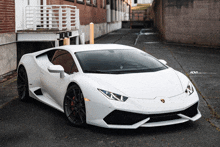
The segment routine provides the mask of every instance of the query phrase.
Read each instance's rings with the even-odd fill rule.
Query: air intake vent
[[[104,120],[107,124],[118,125],[131,125],[136,123],[142,120],[147,118],[149,116],[143,115],[145,114],[140,114],[128,112],[116,110],[112,112],[104,118]]]
[[[187,109],[183,111],[181,111],[181,114],[185,115],[189,117],[194,117],[197,113],[198,115],[197,106],[198,108],[198,103],[195,104]]]
[[[39,89],[33,92],[37,95],[43,95],[40,87]]]

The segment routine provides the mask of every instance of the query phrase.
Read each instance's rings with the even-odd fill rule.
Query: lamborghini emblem
[[[165,103],[165,100],[163,99],[160,100],[162,101],[160,102]]]

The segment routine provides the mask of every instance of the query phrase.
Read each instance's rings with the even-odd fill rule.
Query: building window
[[[95,0],[93,0],[93,5],[96,6],[97,6],[97,1]]]
[[[74,0],[65,0],[67,1],[74,2]]]
[[[114,10],[114,0],[111,0],[110,7],[111,10]]]
[[[137,2],[137,0],[134,0],[134,4],[138,3]]]
[[[101,0],[103,1],[103,8],[105,8],[105,0]]]
[[[115,9],[117,12],[117,0],[115,0]]]
[[[86,0],[86,3],[89,4],[91,3],[90,0]]]
[[[77,0],[77,3],[84,4],[84,0]]]

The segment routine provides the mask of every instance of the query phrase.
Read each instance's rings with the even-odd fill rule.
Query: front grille
[[[193,117],[194,116],[198,113],[197,111],[198,103],[197,103],[192,106],[186,109],[186,110],[169,113],[157,114],[140,114],[136,113],[128,112],[117,110],[115,110],[109,114],[104,118],[104,120],[107,124],[116,125],[132,125],[140,121],[149,117],[150,117],[150,120],[146,123],[151,122],[159,122],[164,121],[173,120],[181,118],[176,114],[181,114],[185,115],[189,117]]]
[[[112,112],[104,118],[104,120],[107,124],[120,125],[131,125],[136,123],[142,120],[147,118],[147,116],[143,114],[140,114],[128,112],[116,110]]]
[[[153,122],[159,122],[173,120],[182,118],[180,117],[176,114],[165,114],[167,115],[162,114],[160,115],[151,116],[149,121],[146,123]]]

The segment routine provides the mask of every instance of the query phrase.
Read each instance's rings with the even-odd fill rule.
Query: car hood
[[[100,87],[96,87],[104,90],[108,90],[111,92],[134,98],[151,99],[153,99],[157,97],[172,97],[180,94],[183,93],[183,89],[181,85],[181,83],[177,75],[173,69],[169,68],[168,69],[155,72],[136,73],[122,74],[87,74],[89,77],[98,83]],[[112,90],[117,88],[117,91]]]

